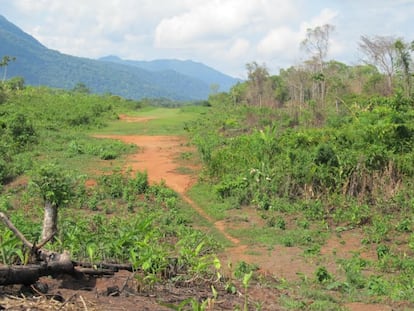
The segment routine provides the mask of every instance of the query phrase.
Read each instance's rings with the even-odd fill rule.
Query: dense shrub
[[[414,139],[414,112],[407,100],[397,96],[393,98],[372,98],[360,103],[360,109],[340,118],[331,118],[326,126],[317,128],[303,125],[292,128],[286,125],[282,119],[283,113],[279,113],[280,119],[273,113],[263,114],[263,108],[252,109],[241,106],[229,106],[228,102],[218,103],[213,101],[211,116],[207,116],[197,123],[192,124],[192,133],[207,169],[206,174],[217,184],[216,191],[221,197],[236,196],[240,202],[249,201],[266,205],[273,198],[282,197],[295,200],[324,197],[339,194],[358,198],[371,203],[382,197],[389,199],[398,191],[402,179],[414,177],[412,166]],[[227,126],[231,110],[232,127]],[[246,123],[254,124],[253,128],[246,129]],[[258,115],[262,120],[251,123]],[[202,132],[205,128],[209,129],[208,133]]]

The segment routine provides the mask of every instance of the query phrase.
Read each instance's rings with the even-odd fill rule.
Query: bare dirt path
[[[180,165],[177,161],[181,153],[191,151],[190,147],[186,146],[186,142],[185,138],[177,136],[153,136],[131,135],[99,135],[94,137],[103,138],[116,139],[128,144],[136,144],[139,148],[138,152],[129,156],[126,160],[126,165],[125,169],[129,169],[133,172],[142,171],[147,171],[148,177],[150,183],[158,183],[165,180],[166,185],[175,191],[202,217],[214,226],[228,240],[234,244],[238,244],[240,241],[226,232],[225,228],[221,222],[216,222],[186,194],[187,190],[193,185],[196,180],[196,176],[187,174],[183,174],[179,172]],[[141,122],[144,120],[149,120],[152,118],[134,118],[121,116],[121,119],[130,122]]]
[[[133,172],[140,171],[147,171],[148,177],[150,183],[158,183],[165,180],[166,185],[175,191],[202,217],[227,239],[232,245],[225,250],[219,257],[224,262],[233,264],[242,261],[252,264],[257,264],[264,274],[273,275],[291,280],[298,278],[298,271],[307,274],[311,274],[317,266],[313,264],[306,263],[300,255],[301,251],[300,248],[276,246],[270,250],[258,245],[253,246],[244,244],[237,238],[228,233],[228,229],[235,225],[230,222],[225,220],[215,221],[187,195],[187,190],[197,181],[197,176],[188,174],[183,174],[179,172],[180,163],[179,162],[180,154],[185,152],[194,151],[188,144],[185,137],[175,136],[155,136],[133,135],[100,135],[94,137],[116,139],[128,144],[136,144],[139,148],[137,153],[132,154],[127,157],[124,169],[129,169]],[[154,118],[129,117],[121,114],[120,119],[126,122],[146,122]],[[285,269],[288,265],[289,269]]]
[[[130,169],[134,172],[139,171],[147,171],[150,184],[165,181],[166,185],[175,191],[202,217],[233,244],[220,255],[221,260],[234,263],[241,261],[257,264],[262,273],[288,280],[298,279],[299,274],[312,275],[317,267],[315,262],[304,259],[302,249],[295,247],[285,247],[277,245],[270,249],[266,249],[259,245],[245,245],[238,239],[227,232],[228,228],[234,225],[225,220],[215,221],[185,193],[196,182],[197,176],[189,174],[183,174],[179,172],[180,164],[177,160],[181,153],[192,151],[184,137],[176,136],[108,135],[101,135],[96,137],[116,139],[129,144],[136,144],[140,150],[126,159],[125,169]],[[361,249],[360,239],[348,237],[351,243],[338,245],[338,241],[332,240],[322,249],[322,253],[328,256],[332,249],[338,247],[344,254]],[[353,311],[366,310],[389,310],[388,306],[359,303],[347,305],[348,309]],[[154,118],[140,118],[121,115],[120,119],[126,122],[146,122]]]
[[[291,280],[298,278],[298,272],[310,275],[315,271],[316,265],[312,260],[308,261],[303,258],[303,250],[296,247],[285,247],[277,245],[267,249],[259,245],[248,245],[228,233],[229,228],[235,227],[231,219],[216,221],[212,218],[187,195],[187,190],[196,182],[197,178],[194,174],[180,173],[180,153],[195,151],[187,145],[185,137],[173,136],[112,135],[100,135],[95,137],[114,139],[130,144],[134,144],[139,147],[138,152],[127,157],[124,169],[129,169],[133,172],[140,171],[147,171],[150,184],[165,181],[166,185],[175,191],[203,218],[233,244],[220,255],[220,261],[235,263],[242,261],[258,265],[262,273],[282,279]],[[130,278],[130,273],[120,272],[114,277],[97,279],[95,284],[78,284],[76,280],[67,281],[73,287],[64,286],[56,281],[47,279],[51,288],[67,297],[74,297],[77,304],[74,308],[63,309],[60,306],[59,310],[87,310],[83,296],[87,302],[89,310],[137,310],[138,305],[140,310],[170,310],[159,305],[154,297],[131,296],[127,298],[106,297],[104,293],[110,287],[117,286],[121,289]],[[348,242],[344,245],[342,239],[332,239],[321,249],[321,253],[327,256],[334,250],[346,256],[349,251],[361,249],[361,243],[358,235],[354,236],[352,232],[342,238]],[[262,310],[279,310],[277,299],[277,290],[259,288],[251,288],[250,296],[265,303]],[[346,305],[348,309],[353,311],[368,310],[378,310],[385,311],[392,310],[389,306],[377,304],[373,305],[359,302]],[[140,118],[121,115],[121,120],[128,122],[147,122],[154,118]],[[84,287],[93,288],[93,291],[82,291]],[[363,254],[369,258],[374,254]],[[329,270],[335,268],[328,266]],[[239,209],[234,213],[240,213]]]

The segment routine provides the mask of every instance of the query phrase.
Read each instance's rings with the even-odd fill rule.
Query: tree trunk
[[[58,213],[57,206],[46,200],[45,205],[44,218],[42,231],[41,242],[45,241],[49,239],[55,235],[57,231],[57,219]]]

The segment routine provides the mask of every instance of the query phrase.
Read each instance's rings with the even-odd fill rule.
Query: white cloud
[[[250,1],[231,0],[227,1],[213,0],[215,1],[206,2],[202,5],[193,7],[187,11],[175,16],[162,19],[158,25],[155,32],[155,45],[158,47],[170,48],[171,47],[194,46],[195,42],[215,37],[224,37],[231,36],[233,32],[237,31],[248,23],[249,19],[249,12],[252,6]]]
[[[296,63],[300,51],[299,46],[306,34],[306,29],[326,24],[337,25],[336,30],[332,35],[329,57],[340,57],[349,61],[355,53],[355,43],[362,34],[398,35],[412,41],[412,36],[414,5],[413,0],[366,0],[362,1],[322,0],[309,1],[304,0],[121,0],[0,0],[3,15],[48,47],[72,55],[95,58],[110,54],[131,59],[145,59],[168,58],[191,59],[203,62],[227,73],[240,75],[244,70],[246,62],[254,61],[267,63],[270,68],[285,68]]]
[[[233,59],[238,58],[243,55],[245,55],[250,48],[250,46],[251,46],[249,41],[243,38],[238,38],[240,39],[235,40],[228,52],[227,57],[227,59]]]
[[[260,54],[269,55],[276,53],[292,53],[292,50],[298,49],[301,36],[300,32],[296,32],[289,28],[284,26],[270,30],[267,34],[259,43],[257,49]]]
[[[338,16],[338,12],[329,8],[325,8],[321,10],[321,11],[317,16],[313,17],[312,17],[310,21],[304,21],[301,25],[301,31],[305,34],[307,29],[309,28],[313,28],[327,24],[336,25],[336,20]]]
[[[229,37],[248,35],[256,35],[256,33],[268,29],[269,25],[294,18],[297,13],[295,6],[295,1],[271,0],[214,0],[210,1],[205,1],[173,16],[168,16],[162,19],[156,27],[154,40],[155,46],[164,48],[188,46],[192,47],[198,44],[202,40],[222,38],[226,40]]]

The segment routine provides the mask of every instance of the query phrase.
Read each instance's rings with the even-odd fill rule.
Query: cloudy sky
[[[189,59],[202,62],[225,73],[239,77],[245,77],[245,64],[254,61],[265,64],[272,73],[278,73],[280,69],[297,64],[307,58],[305,52],[300,50],[300,43],[305,37],[306,29],[326,24],[334,24],[335,30],[331,36],[330,52],[329,57],[350,64],[357,64],[361,57],[357,47],[361,35],[389,35],[401,37],[409,41],[414,40],[414,0],[69,0],[0,0],[0,14],[48,47],[64,53],[82,57],[95,58],[110,55],[116,55],[124,59],[147,60],[166,58]]]

